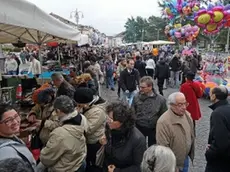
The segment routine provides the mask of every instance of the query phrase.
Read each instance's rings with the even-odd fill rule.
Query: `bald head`
[[[214,87],[216,88],[212,89],[210,96],[211,100],[213,99],[222,100],[226,100],[228,97],[228,92],[227,88],[223,86],[218,86],[220,87]]]

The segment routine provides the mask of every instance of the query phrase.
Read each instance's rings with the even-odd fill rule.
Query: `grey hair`
[[[154,145],[150,147],[145,151],[141,165],[141,171],[144,172],[175,172],[176,166],[176,159],[174,154],[170,148],[162,146]]]
[[[75,111],[75,108],[73,100],[67,96],[63,95],[58,97],[57,97],[54,102],[54,107],[55,109],[59,109],[62,112],[66,114],[69,114]]]
[[[53,73],[51,76],[52,80],[64,80],[64,78],[62,74],[60,73]]]
[[[168,98],[168,102],[167,100],[168,104],[168,106],[169,106],[176,103],[176,98],[179,96],[184,96],[184,94],[180,92],[175,92],[171,94],[170,94]]]
[[[153,86],[154,82],[152,78],[152,77],[149,76],[145,76],[140,79],[140,83],[145,83],[149,86]]]

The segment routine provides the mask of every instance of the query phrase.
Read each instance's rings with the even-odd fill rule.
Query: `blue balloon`
[[[183,2],[182,7],[186,7],[187,6],[187,2]]]
[[[173,36],[174,34],[174,30],[170,30],[169,34],[171,35],[169,36]]]
[[[224,9],[227,11],[228,10],[230,10],[230,4],[229,4],[227,5],[226,5]]]

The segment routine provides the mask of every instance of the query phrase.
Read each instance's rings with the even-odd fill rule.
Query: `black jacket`
[[[230,170],[230,105],[227,100],[223,100],[216,103],[209,107],[214,110],[213,111],[211,115],[210,122],[210,131],[208,143],[210,146],[208,150],[207,150],[205,154],[207,162],[207,167],[212,169],[211,172],[229,172]]]
[[[139,85],[139,79],[140,79],[138,70],[137,69],[133,69],[130,74],[127,69],[127,68],[123,70],[120,75],[120,85],[123,91],[129,90],[131,92],[136,90],[137,85]]]
[[[135,96],[132,103],[132,108],[134,109],[136,117],[136,124],[142,127],[149,128],[151,129],[156,128],[157,121],[162,114],[167,111],[167,105],[166,101],[164,97],[155,93],[154,95],[150,96],[143,95],[138,93]]]
[[[171,71],[176,72],[181,70],[181,66],[182,66],[181,62],[178,58],[178,57],[175,56],[175,58],[174,56],[169,65],[171,67]]]
[[[70,84],[66,81],[64,81],[60,86],[58,89],[56,96],[57,97],[63,95],[65,95],[71,98],[72,99],[74,99],[75,88]]]
[[[136,127],[126,130],[116,131],[106,130],[107,141],[107,145],[105,147],[105,156],[104,171],[107,172],[107,169],[109,165],[115,165],[116,167],[117,168],[113,171],[116,172],[141,172],[140,166],[142,161],[143,155],[146,149],[146,143],[145,138],[142,134]]]
[[[162,79],[168,79],[170,75],[169,67],[164,61],[160,61],[156,66],[155,78]]]
[[[146,64],[140,60],[137,60],[135,63],[134,68],[135,68],[139,71],[140,75],[140,77],[146,76],[147,75],[145,67],[146,67]]]

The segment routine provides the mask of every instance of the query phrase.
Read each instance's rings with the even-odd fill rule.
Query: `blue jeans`
[[[127,93],[126,94],[123,90],[123,100],[124,102],[128,102],[128,103],[131,107],[133,99],[137,92],[135,89],[135,91]]]
[[[106,76],[106,84],[107,88],[113,88],[114,90],[114,80],[113,76]]]
[[[171,82],[172,86],[176,86],[179,87],[179,79],[180,71],[171,71]]]
[[[184,165],[184,167],[182,171],[180,169],[180,172],[188,172],[189,168],[189,158],[188,156],[185,160]]]
[[[9,71],[8,70],[7,75],[16,75],[16,71]]]

